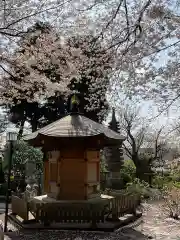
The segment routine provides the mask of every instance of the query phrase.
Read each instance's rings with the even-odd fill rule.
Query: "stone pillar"
[[[123,157],[123,153],[122,144],[119,146],[115,146],[109,147],[104,151],[106,151],[106,155],[107,163],[109,174],[109,187],[115,189],[121,189],[122,187],[120,176],[120,170],[123,164],[124,159]],[[118,133],[120,132],[120,128],[119,123],[116,119],[115,113],[115,109],[113,107],[112,112],[112,118],[109,124],[109,128],[114,131]]]
[[[109,153],[108,162],[107,161],[109,174],[108,184],[110,188],[115,189],[117,190],[122,189],[122,184],[120,176],[120,170],[123,164],[124,159],[123,156],[123,151],[121,146],[118,148],[114,148],[114,147],[109,149]],[[116,151],[116,154],[118,150],[118,157],[115,153]]]

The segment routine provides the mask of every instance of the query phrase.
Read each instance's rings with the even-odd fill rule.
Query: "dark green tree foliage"
[[[43,154],[41,150],[28,145],[26,142],[22,141],[17,141],[13,146],[13,150],[12,167],[12,171],[15,176],[17,173],[23,178],[25,177],[26,165],[29,163],[34,163],[36,167],[33,169],[33,173],[36,174],[36,170],[37,172],[40,168],[42,171],[43,159]],[[6,170],[8,169],[9,155],[9,149],[8,145],[6,145],[6,149],[4,159],[3,169]]]
[[[93,120],[98,122],[102,122],[105,118],[107,116],[108,104],[106,97],[107,90],[109,86],[109,82],[108,75],[105,70],[109,70],[111,67],[112,56],[110,55],[108,56],[104,55],[102,45],[99,41],[94,41],[93,36],[77,36],[69,39],[69,45],[76,48],[82,48],[84,55],[91,59],[90,68],[88,71],[88,76],[86,72],[87,68],[81,69],[81,79],[77,81],[77,79],[72,79],[71,83],[69,87],[72,91],[76,92],[80,101],[79,111],[89,118]],[[96,87],[92,88],[91,84],[96,84]],[[105,56],[103,60],[103,55]]]
[[[70,104],[71,98],[75,91],[80,103],[79,106],[79,112],[83,114],[92,120],[102,122],[105,118],[107,116],[108,104],[106,97],[106,93],[109,85],[109,81],[108,76],[103,70],[102,65],[107,65],[107,69],[110,69],[111,63],[111,58],[99,61],[103,58],[103,51],[100,42],[94,42],[93,36],[77,36],[69,39],[67,44],[71,47],[79,49],[79,48],[83,49],[83,54],[88,57],[91,61],[92,68],[88,69],[88,76],[87,73],[87,68],[81,69],[81,79],[77,79],[73,78],[70,83],[68,87],[73,93],[69,95],[67,99],[62,95],[58,93],[53,97],[49,98],[45,107],[43,108],[45,109],[44,116],[48,124],[62,117],[67,113],[70,112]],[[92,78],[96,84],[96,87],[91,88]],[[101,84],[102,83],[101,79],[104,78],[103,83],[105,84]],[[100,84],[98,84],[99,80]]]
[[[41,112],[43,116],[43,119],[40,121],[39,122],[38,127],[42,127],[59,119],[63,117],[67,112],[67,103],[65,97],[60,95],[60,93],[56,93],[55,96],[48,98],[46,104],[41,108]]]
[[[134,178],[135,180],[136,174],[136,168],[134,162],[131,160],[125,160],[123,166],[122,164],[122,168],[120,170],[120,177],[122,181],[122,186],[125,187],[126,187],[126,184],[129,183],[133,182]]]
[[[25,100],[21,100],[21,102],[17,104],[15,102],[13,106],[8,106],[7,114],[8,112],[9,114],[9,119],[11,122],[16,124],[19,129],[19,136],[21,136],[23,132],[23,129],[25,121],[27,121],[29,122],[31,126],[32,132],[36,131],[40,123],[40,120],[43,116],[43,108],[41,104],[37,102],[30,103]]]
[[[26,184],[25,179],[30,176],[34,175],[37,180],[39,176],[43,171],[43,154],[41,150],[28,145],[26,142],[22,141],[17,141],[13,146],[12,170],[12,173],[11,173],[14,177],[14,181],[12,182],[12,186],[11,186],[13,191],[16,191],[17,187],[23,192],[24,192]],[[6,144],[6,148],[3,167],[5,172],[8,168],[9,156],[9,148]]]
[[[39,125],[40,121],[40,120],[43,116],[44,111],[43,110],[43,105],[38,102],[28,102],[25,98],[23,99],[19,99],[15,98],[13,99],[14,103],[13,105],[12,105],[7,104],[2,106],[5,107],[6,111],[9,115],[9,120],[13,123],[17,124],[17,127],[19,127],[19,136],[20,138],[22,134],[25,121],[27,121],[31,124],[32,131],[36,131]],[[33,32],[40,31],[41,33],[48,32],[50,31],[50,27],[47,23],[37,22],[33,27],[29,28],[28,32],[22,38],[19,44],[19,49],[15,50],[23,54],[25,50],[21,47],[21,43],[27,36],[29,33],[29,45],[31,45],[35,44],[37,37],[36,33],[34,36]],[[14,75],[10,75],[10,80],[18,81],[18,79],[14,79]],[[19,68],[14,70],[18,72],[22,70]],[[49,71],[47,69],[47,75],[49,75]],[[36,86],[33,87],[36,88]]]

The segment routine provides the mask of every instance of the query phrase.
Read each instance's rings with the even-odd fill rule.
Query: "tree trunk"
[[[32,132],[33,132],[37,131],[38,121],[36,119],[32,119],[31,122],[31,128]]]
[[[24,125],[26,120],[25,118],[22,120],[21,121],[20,126],[17,138],[18,140],[22,137],[24,129]]]
[[[146,168],[146,167],[142,162],[141,164],[137,164],[136,167],[136,178],[140,178],[139,179],[144,181],[148,183],[151,187],[152,184],[152,174],[150,170],[148,169],[150,168]]]
[[[136,167],[136,178],[139,178],[140,180],[144,180],[143,177],[142,169],[139,165],[137,166]]]
[[[142,170],[143,170],[141,165],[140,162],[139,158],[138,158],[137,154],[133,154],[135,155],[132,155],[132,160],[134,163],[136,167],[136,178],[139,178],[141,181],[142,177]]]
[[[140,159],[136,158],[136,161],[134,162],[136,167],[136,178],[137,178],[141,180],[145,180],[144,168],[142,164],[140,163]]]
[[[152,186],[152,175],[150,173],[149,178],[149,179],[148,183],[151,188]]]

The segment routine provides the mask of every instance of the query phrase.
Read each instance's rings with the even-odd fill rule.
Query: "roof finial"
[[[79,100],[76,94],[73,94],[70,101],[70,113],[72,114],[73,113],[77,113],[75,114],[79,113]]]

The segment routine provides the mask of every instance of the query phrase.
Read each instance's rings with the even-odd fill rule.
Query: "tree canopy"
[[[51,29],[49,25],[39,22],[34,26],[23,36],[19,42],[19,46],[16,50],[10,57],[6,59],[9,65],[9,74],[2,78],[1,87],[1,103],[10,109],[11,117],[11,121],[23,126],[25,121],[29,121],[33,131],[44,124],[54,121],[63,116],[68,110],[68,100],[72,93],[76,92],[80,99],[80,111],[95,121],[102,121],[105,117],[108,106],[106,98],[106,93],[109,87],[109,75],[114,63],[114,57],[111,50],[104,52],[100,41],[93,42],[93,35],[82,35],[71,37],[66,40],[62,40],[60,34]]]
[[[35,2],[30,0],[24,1],[17,0],[15,1],[7,0],[1,2],[0,9],[0,16],[1,22],[0,29],[0,33],[2,37],[1,48],[1,68],[4,72],[8,72],[7,63],[8,54],[12,52],[17,46],[17,39],[25,33],[29,27],[33,26],[38,20],[46,22],[48,20],[53,27],[61,32],[64,39],[77,36],[77,32],[86,36],[93,35],[93,43],[100,41],[104,46],[106,51],[113,50],[116,61],[111,73],[112,85],[111,91],[114,96],[119,93],[119,88],[129,96],[136,94],[146,98],[159,97],[166,101],[166,106],[179,97],[178,79],[179,71],[179,53],[180,41],[179,24],[180,20],[179,13],[179,0],[167,0],[159,1],[145,0],[141,1],[131,0],[79,1],[74,0],[66,1],[62,0],[40,1]],[[73,63],[68,74],[73,70],[75,66],[80,65],[78,60]],[[48,54],[52,49],[46,42],[44,46]],[[32,71],[33,78],[37,77],[36,71]],[[43,76],[41,83],[45,80],[45,76]],[[65,86],[61,85],[62,89]]]

